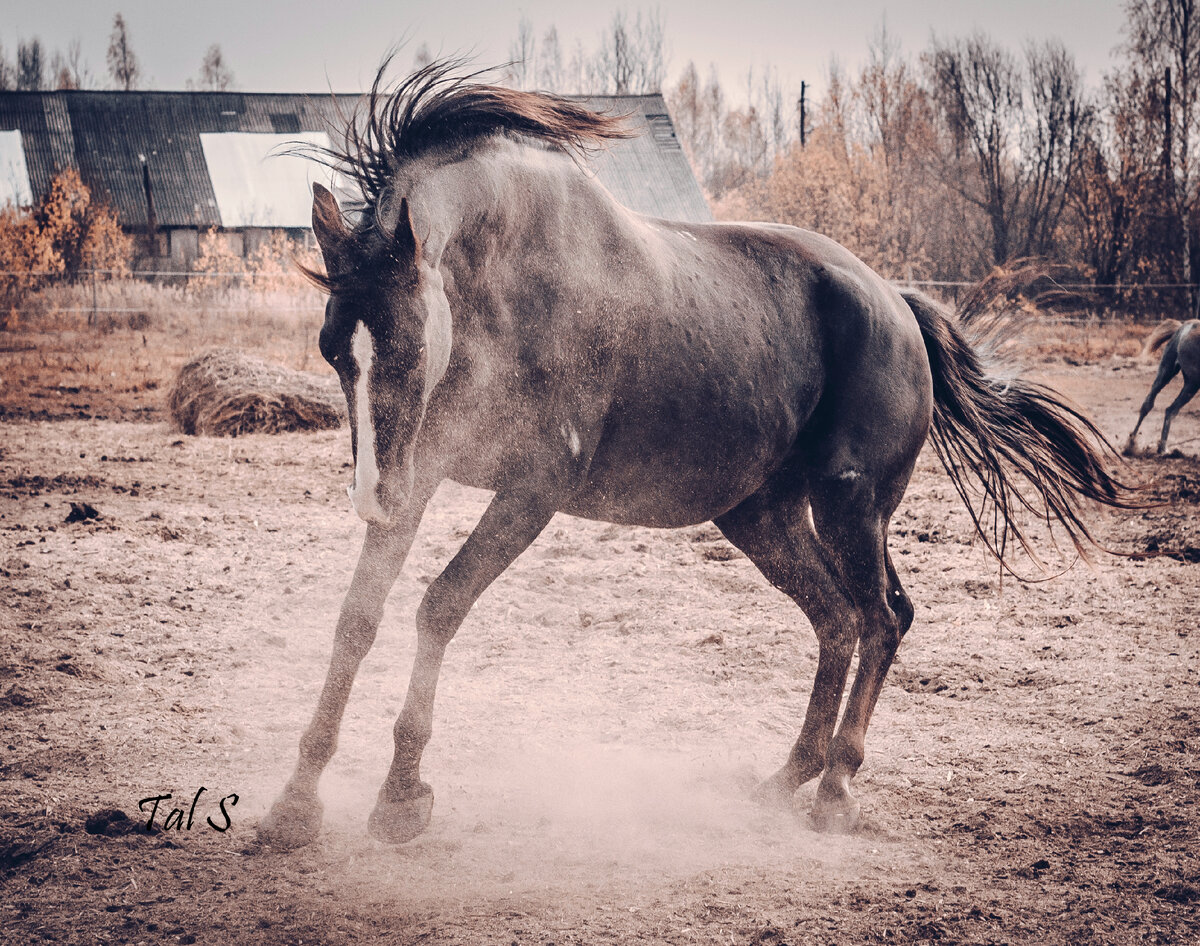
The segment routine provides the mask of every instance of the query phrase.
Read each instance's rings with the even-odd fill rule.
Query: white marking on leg
[[[375,448],[375,440],[369,390],[369,378],[374,356],[374,343],[364,324],[360,320],[355,329],[351,343],[351,354],[357,370],[357,378],[355,384],[355,413],[357,453],[353,484],[347,491],[357,514],[365,520],[381,520],[387,518],[378,501],[376,490],[379,482],[379,471]]]
[[[562,424],[560,428],[560,432],[566,442],[572,456],[576,458],[581,454],[581,441],[578,433],[571,422],[567,421]]]

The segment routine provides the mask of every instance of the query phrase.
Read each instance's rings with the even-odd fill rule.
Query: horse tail
[[[916,292],[904,292],[904,298],[915,315],[923,337],[931,369],[935,402],[931,438],[940,460],[966,506],[979,536],[1005,569],[1014,574],[1007,557],[1009,537],[1014,538],[1037,565],[1046,570],[1014,514],[1022,507],[1046,522],[1060,522],[1080,556],[1087,562],[1089,549],[1098,546],[1080,516],[1081,500],[1088,499],[1117,508],[1133,508],[1129,487],[1111,476],[1104,461],[1118,455],[1093,423],[1049,389],[1005,371],[996,354],[999,336],[1013,324],[1002,319],[978,329],[974,319],[958,321],[934,301]],[[978,509],[967,488],[972,479],[981,485],[984,496]]]
[[[1158,324],[1146,339],[1139,357],[1145,357],[1161,348],[1179,329],[1182,323],[1174,319],[1166,319]]]

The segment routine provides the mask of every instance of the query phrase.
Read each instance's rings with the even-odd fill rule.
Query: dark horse
[[[1172,421],[1181,408],[1200,391],[1200,320],[1190,320],[1182,323],[1169,318],[1158,325],[1147,339],[1143,349],[1143,355],[1151,353],[1166,344],[1157,373],[1150,390],[1140,409],[1139,416],[1125,446],[1125,453],[1134,453],[1137,432],[1145,418],[1153,408],[1155,400],[1162,389],[1182,370],[1183,386],[1178,396],[1166,409],[1162,431],[1157,447],[1158,454],[1164,451]]]
[[[418,768],[431,732],[435,691],[445,648],[477,598],[536,538],[556,512],[626,524],[676,528],[709,520],[808,616],[819,641],[819,662],[803,728],[784,766],[758,788],[761,799],[787,803],[801,784],[820,775],[813,817],[826,826],[851,825],[858,812],[849,784],[863,760],[865,731],[894,655],[915,614],[886,548],[887,527],[929,433],[964,499],[968,473],[979,478],[996,514],[980,532],[1002,559],[1009,534],[1029,545],[1008,515],[1015,502],[1063,523],[1078,549],[1088,537],[1075,506],[1081,496],[1120,506],[1124,488],[1106,473],[1091,424],[1049,392],[1020,380],[991,378],[963,330],[927,298],[898,292],[839,244],[805,230],[766,224],[686,224],[645,217],[622,207],[579,163],[578,151],[629,135],[621,122],[559,98],[489,86],[435,62],[387,93],[376,78],[365,117],[350,123],[345,147],[326,156],[362,188],[364,210],[351,228],[328,190],[314,187],[313,226],[327,269],[313,277],[330,293],[319,348],[340,377],[349,408],[355,465],[351,500],[368,525],[361,555],[337,625],[329,672],[291,780],[259,827],[262,840],[285,849],[312,841],[321,825],[318,779],[332,755],[347,697],[428,501],[443,478],[495,492],[473,533],[426,591],[417,613],[417,652],[405,703],[394,728],[395,757],[368,823],[374,837],[399,844],[427,826],[434,799]],[[839,726],[838,715],[855,647],[860,663]],[[1026,495],[1013,489],[1013,468],[1034,486]]]

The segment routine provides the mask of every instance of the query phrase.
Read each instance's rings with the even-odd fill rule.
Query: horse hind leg
[[[858,807],[850,791],[850,783],[864,760],[866,732],[877,701],[901,640],[911,625],[914,614],[913,605],[903,589],[885,548],[883,552],[886,571],[886,589],[873,588],[873,579],[864,587],[864,630],[860,638],[858,667],[839,728],[828,753],[826,770],[819,785],[813,816],[819,828],[836,830],[853,827],[858,818]]]
[[[769,801],[788,801],[800,784],[822,774],[812,815],[818,828],[849,831],[857,824],[860,807],[850,791],[850,782],[863,762],[866,728],[900,642],[912,623],[913,609],[885,550],[886,523],[903,489],[898,480],[894,489],[853,478],[830,477],[815,485],[811,496],[779,497],[764,492],[716,522],[774,585],[797,601],[812,623],[820,645],[817,673],[801,733],[784,766],[760,787],[759,794]],[[856,643],[860,654],[859,666],[841,724],[834,735],[839,709]]]
[[[828,552],[815,533],[807,496],[801,489],[777,491],[768,486],[714,522],[729,540],[746,554],[772,585],[793,599],[810,620],[819,642],[818,665],[801,731],[783,766],[757,788],[756,796],[766,804],[789,806],[796,789],[825,770],[827,751],[833,735],[851,660],[861,627],[861,613],[846,593]]]
[[[1135,449],[1136,436],[1143,421],[1153,408],[1156,399],[1161,390],[1171,381],[1180,368],[1176,359],[1174,347],[1168,343],[1168,347],[1161,360],[1158,371],[1150,389],[1140,408],[1139,415],[1134,427],[1129,436],[1124,449],[1125,455],[1131,455]]]
[[[1163,428],[1157,448],[1159,454],[1163,453],[1167,442],[1170,428],[1174,418],[1181,408],[1192,399],[1200,388],[1200,377],[1194,378],[1185,377],[1185,383],[1178,396],[1166,410]]]

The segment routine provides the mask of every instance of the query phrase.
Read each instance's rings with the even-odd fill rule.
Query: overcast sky
[[[776,67],[787,89],[806,79],[821,89],[831,56],[851,71],[864,60],[867,44],[886,18],[888,30],[910,54],[924,48],[932,33],[949,38],[980,29],[1017,51],[1029,39],[1059,38],[1074,52],[1090,84],[1096,83],[1111,66],[1114,47],[1120,42],[1123,17],[1121,0],[1007,0],[992,2],[954,2],[950,0],[727,0],[721,3],[663,0],[656,4],[555,0],[433,0],[184,0],[74,0],[0,0],[0,43],[11,61],[18,42],[38,37],[50,51],[78,38],[92,73],[108,86],[105,52],[115,12],[124,14],[132,47],[143,69],[143,88],[178,89],[197,75],[206,48],[219,43],[240,91],[358,91],[368,84],[384,50],[407,36],[412,51],[425,41],[436,54],[472,51],[483,66],[506,60],[522,12],[531,19],[538,37],[553,23],[566,50],[578,38],[590,50],[616,10],[659,9],[666,26],[671,79],[692,59],[704,74],[712,62],[732,92],[750,68]],[[406,50],[398,61],[408,67],[412,56]]]

